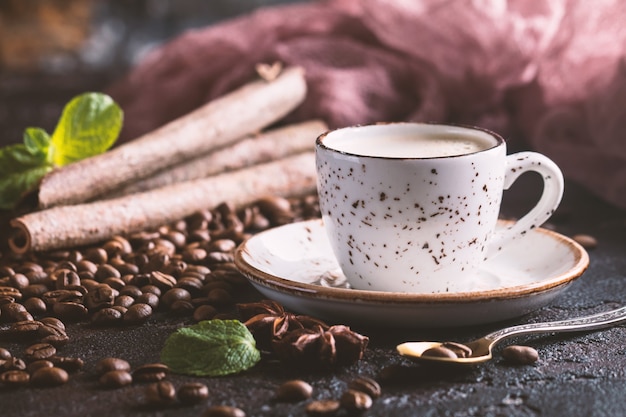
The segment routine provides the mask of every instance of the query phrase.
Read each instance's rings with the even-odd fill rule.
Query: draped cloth
[[[330,0],[262,8],[241,17],[204,28],[190,30],[155,49],[108,90],[126,112],[122,140],[132,139],[188,112],[206,102],[240,86],[253,77],[255,64],[277,62],[305,67],[309,93],[304,103],[285,119],[283,123],[322,117],[331,127],[386,121],[429,121],[471,124],[492,129],[511,141],[518,141],[553,158],[567,176],[611,203],[626,209],[626,24],[626,3],[622,0],[457,0]]]

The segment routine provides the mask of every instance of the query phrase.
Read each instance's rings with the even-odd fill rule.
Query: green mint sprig
[[[76,96],[65,106],[56,128],[51,136],[42,128],[30,127],[25,129],[22,144],[10,145],[0,149],[0,209],[12,209],[25,193],[36,187],[43,176],[54,168],[102,153],[109,149],[117,139],[123,123],[123,113],[119,106],[106,94],[91,92]]]
[[[176,373],[198,376],[221,376],[241,372],[254,366],[261,358],[259,350],[256,348],[255,339],[244,324],[237,320],[219,320],[215,319],[200,322],[192,326],[180,328],[168,337],[161,352],[161,361]]]

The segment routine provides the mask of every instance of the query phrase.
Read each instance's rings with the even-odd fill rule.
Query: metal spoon
[[[397,351],[402,355],[418,361],[469,365],[489,361],[492,357],[492,350],[496,343],[510,337],[527,334],[552,333],[586,331],[610,327],[626,320],[626,306],[618,309],[583,317],[549,322],[525,324],[510,327],[495,331],[479,339],[462,344],[471,349],[471,354],[467,357],[454,358],[423,355],[425,351],[432,348],[441,347],[445,342],[406,342],[397,346]]]

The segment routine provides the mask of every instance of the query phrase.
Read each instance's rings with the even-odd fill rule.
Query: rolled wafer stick
[[[149,176],[160,170],[177,164],[231,143],[251,133],[256,132],[283,117],[303,101],[306,93],[306,84],[303,70],[297,66],[285,70],[273,81],[258,80],[250,83],[230,93],[207,104],[192,112],[134,140],[100,155],[71,164],[47,174],[42,180],[37,195],[39,208],[82,203],[120,187],[125,183]]]
[[[306,152],[280,160],[203,179],[184,182],[144,192],[107,200],[103,200],[77,205],[55,207],[16,218],[10,221],[15,233],[9,240],[10,249],[19,254],[27,252],[79,246],[101,241],[116,235],[150,229],[185,217],[199,210],[210,209],[225,201],[239,207],[267,195],[295,196],[313,192],[316,188],[315,152]]]
[[[103,198],[110,198],[149,190],[180,182],[203,178],[246,167],[283,158],[292,155],[314,149],[315,138],[329,128],[323,121],[313,120],[266,131],[266,132],[250,136],[232,145],[219,149],[208,154],[180,164],[160,172],[150,177],[130,183],[124,187]]]

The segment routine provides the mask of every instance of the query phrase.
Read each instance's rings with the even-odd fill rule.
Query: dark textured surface
[[[565,199],[554,220],[557,230],[565,234],[588,233],[598,238],[599,246],[590,251],[591,264],[587,272],[567,292],[548,307],[522,318],[508,322],[462,329],[426,330],[421,329],[391,330],[359,327],[355,329],[370,337],[371,343],[362,361],[350,367],[329,371],[313,372],[286,367],[278,363],[264,363],[243,374],[218,378],[196,378],[174,375],[169,378],[177,387],[186,380],[202,381],[209,386],[210,395],[206,403],[189,407],[173,407],[159,410],[143,406],[146,384],[136,384],[121,389],[107,390],[99,387],[94,372],[95,363],[102,357],[115,356],[127,359],[134,366],[157,361],[166,336],[189,319],[174,319],[163,314],[154,316],[148,323],[135,328],[113,329],[94,329],[85,324],[69,325],[70,344],[60,349],[60,355],[82,357],[86,364],[82,372],[72,375],[68,384],[58,388],[40,388],[0,389],[0,406],[3,416],[77,415],[88,416],[162,416],[199,415],[209,404],[226,404],[239,406],[250,416],[276,416],[303,415],[306,402],[294,404],[275,404],[271,399],[277,386],[288,379],[297,378],[310,382],[314,388],[314,398],[338,398],[346,388],[348,382],[357,375],[373,376],[383,384],[383,394],[366,414],[372,416],[549,416],[558,415],[579,416],[626,415],[626,350],[623,343],[626,331],[622,326],[594,333],[522,338],[516,341],[536,347],[540,355],[539,362],[531,366],[510,366],[500,361],[498,353],[492,362],[461,372],[415,365],[395,353],[395,344],[408,340],[465,340],[482,335],[503,325],[559,319],[611,309],[623,303],[626,265],[625,250],[626,217],[622,211],[610,207],[569,183]],[[536,185],[531,177],[505,198],[505,213],[516,214],[535,197],[523,191]],[[7,347],[18,357],[27,345],[3,342],[0,346]],[[390,367],[400,372],[401,377],[388,378]],[[258,296],[251,289],[248,298]]]

